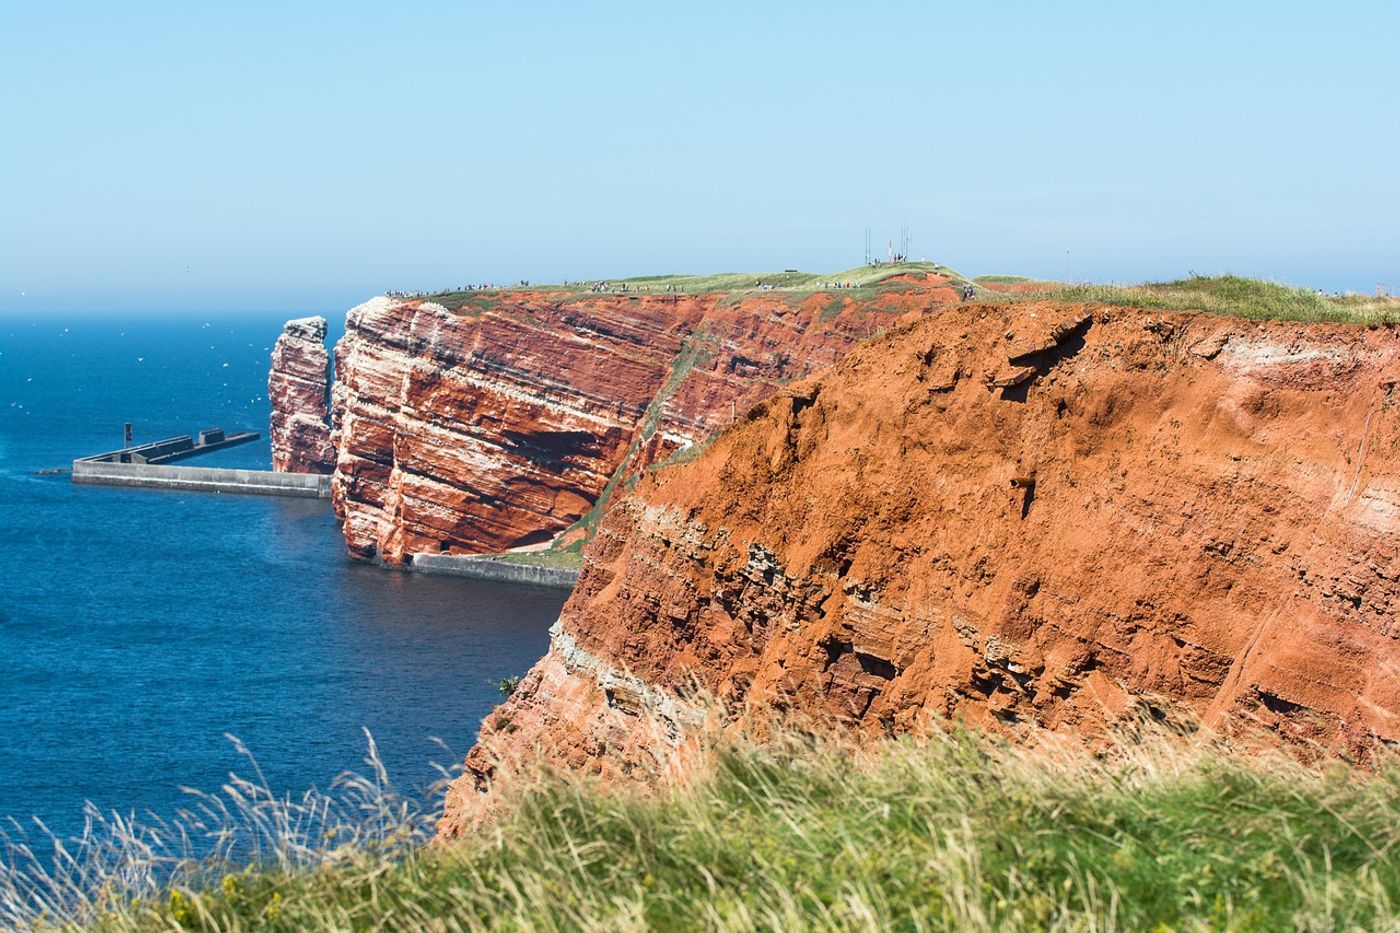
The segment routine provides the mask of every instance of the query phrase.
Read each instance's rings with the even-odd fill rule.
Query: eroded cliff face
[[[336,466],[332,497],[352,555],[393,564],[408,562],[413,554],[496,551],[548,542],[588,513],[610,483],[625,485],[642,468],[709,437],[779,385],[830,365],[870,334],[956,298],[944,280],[930,276],[856,300],[836,292],[803,296],[758,292],[737,295],[573,295],[519,290],[468,297],[458,308],[423,300],[375,299],[349,312],[346,335],[337,345],[333,413]]]
[[[1178,718],[1262,736],[1294,748],[1363,756],[1400,738],[1400,337],[1394,327],[1306,326],[1084,306],[958,306],[870,341],[824,375],[783,389],[748,413],[694,462],[653,471],[610,511],[586,552],[582,578],[553,632],[551,649],[486,725],[449,800],[441,831],[450,836],[469,827],[495,760],[544,754],[552,761],[617,777],[648,763],[657,746],[676,741],[702,712],[691,700],[697,687],[739,709],[748,704],[837,716],[875,734],[915,729],[952,717],[998,731],[1065,730],[1092,737],[1127,715]]]
[[[327,321],[320,317],[308,317],[287,322],[273,349],[267,396],[271,406],[270,433],[273,469],[280,472],[330,474],[337,460],[330,440],[329,400],[330,396],[330,358],[325,345]]]

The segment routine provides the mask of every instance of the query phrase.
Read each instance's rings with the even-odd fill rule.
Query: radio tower
[[[911,237],[907,225],[903,225],[901,231],[901,248],[899,257],[899,261],[904,262],[909,262],[909,249],[911,241]]]
[[[871,249],[871,230],[868,225],[865,229],[865,247],[864,264],[869,267],[872,264]]]

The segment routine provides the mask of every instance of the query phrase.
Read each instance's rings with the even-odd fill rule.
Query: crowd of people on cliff
[[[461,292],[487,291],[518,287],[529,287],[530,283],[529,279],[522,279],[515,285],[499,285],[491,283],[474,284],[466,284],[454,289],[445,289],[434,291],[405,291],[391,290],[385,292],[386,297],[402,300],[419,299],[426,298],[452,291]]]
[[[589,283],[588,291],[594,293],[620,293],[625,294],[630,292],[645,293],[650,293],[650,285],[635,286],[625,282],[619,283],[612,283],[605,281]],[[665,286],[664,293],[678,293],[683,291],[682,286],[672,283]],[[566,280],[565,285],[570,285]]]

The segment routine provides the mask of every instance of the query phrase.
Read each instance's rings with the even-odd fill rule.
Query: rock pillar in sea
[[[271,406],[270,433],[273,469],[277,472],[331,474],[335,465],[335,452],[330,440],[329,397],[330,389],[330,359],[325,346],[327,323],[321,316],[289,320],[273,348],[268,384],[268,395]]]

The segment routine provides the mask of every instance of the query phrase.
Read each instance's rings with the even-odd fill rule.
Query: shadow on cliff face
[[[579,459],[598,459],[603,453],[594,432],[585,430],[547,431],[520,431],[508,428],[501,431],[501,436],[507,443],[507,448],[542,468],[558,472]]]
[[[1016,385],[1002,388],[1000,398],[1005,401],[1023,403],[1027,400],[1032,385],[1045,376],[1060,363],[1073,359],[1083,350],[1087,342],[1087,332],[1094,325],[1090,318],[1081,323],[1068,336],[1052,347],[1017,359],[1018,364],[1032,366],[1036,371],[1036,376]]]

